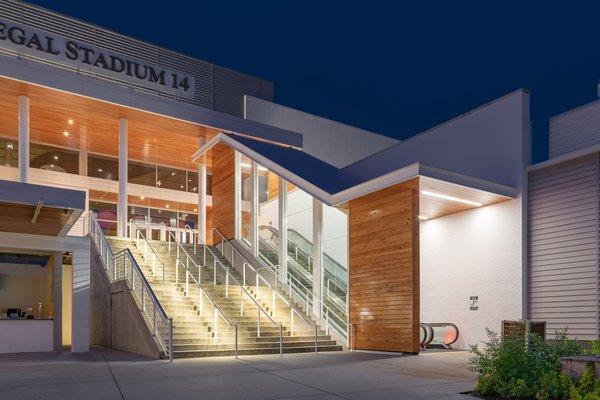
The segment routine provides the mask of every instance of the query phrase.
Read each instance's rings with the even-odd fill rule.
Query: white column
[[[287,228],[288,224],[287,219],[287,181],[280,177],[279,180],[278,214],[278,224],[279,234],[278,249],[279,279],[283,284],[287,284],[287,235]]]
[[[207,168],[206,164],[199,164],[198,167],[198,214],[198,240],[203,243],[206,243],[206,228],[207,222],[206,218],[207,212]],[[205,138],[200,137],[198,142],[200,149],[205,143]]]
[[[258,163],[252,160],[251,165],[251,177],[252,187],[251,210],[251,221],[250,225],[251,243],[252,254],[256,257],[258,257],[259,251],[258,211],[259,211],[259,190],[258,167]]]
[[[319,300],[322,299],[322,280],[323,276],[322,249],[323,207],[323,205],[318,199],[313,198],[313,237],[312,243],[313,273],[312,279],[314,296],[313,301],[313,313],[319,317],[321,316],[321,304]]]
[[[61,351],[62,347],[62,323],[63,319],[62,300],[62,275],[63,271],[62,264],[62,252],[54,252],[52,257],[53,267],[53,307],[52,316],[54,320],[54,351]]]
[[[90,305],[90,259],[89,240],[85,245],[87,249],[78,249],[73,251],[72,256],[72,274],[73,278],[72,299],[72,341],[71,352],[85,352],[89,351],[90,332],[89,331]]]
[[[88,174],[88,154],[87,150],[80,150],[79,153],[79,175],[83,176],[87,176]]]
[[[242,194],[241,179],[241,155],[238,151],[234,151],[234,180],[235,178],[234,187],[234,196],[235,230],[235,239],[241,240],[242,224],[242,215],[241,198]]]
[[[120,118],[119,121],[119,156],[118,160],[119,166],[119,189],[117,211],[117,233],[119,237],[127,237],[127,211],[128,195],[127,191],[128,171],[128,167],[127,163],[128,159],[128,123],[127,119]]]
[[[202,243],[206,243],[206,234],[207,222],[206,218],[207,212],[207,168],[206,164],[200,164],[198,167],[198,238]]]
[[[29,156],[30,117],[29,116],[29,97],[21,95],[18,98],[18,157],[20,182],[24,183],[28,182]]]

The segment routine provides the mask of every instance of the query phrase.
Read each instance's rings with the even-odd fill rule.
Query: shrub
[[[571,389],[569,378],[565,375],[560,374],[560,361],[561,357],[581,355],[582,350],[579,344],[574,340],[568,338],[565,332],[557,332],[553,339],[545,341],[536,335],[517,334],[503,338],[487,328],[488,341],[484,343],[482,350],[477,346],[471,346],[470,369],[478,374],[475,392],[480,395],[487,396],[497,396],[501,398],[527,399],[536,398],[544,400],[565,397]]]

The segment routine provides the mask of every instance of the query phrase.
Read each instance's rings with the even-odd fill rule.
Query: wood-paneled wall
[[[213,204],[212,215],[212,224],[216,228],[228,239],[234,239],[235,235],[235,169],[234,150],[222,144],[218,144],[212,148],[213,162],[212,200]]]
[[[350,262],[349,275],[349,302],[350,322],[354,327],[351,338],[353,345],[358,349],[417,353],[419,348],[419,202],[418,181],[414,180],[407,183],[400,184],[372,193],[351,201],[349,207]]]

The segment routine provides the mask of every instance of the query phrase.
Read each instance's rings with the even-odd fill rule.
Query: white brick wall
[[[521,198],[497,204],[422,222],[420,233],[420,256],[421,322],[451,322],[456,324],[460,331],[459,341],[452,347],[463,349],[486,339],[485,330],[486,326],[499,333],[502,319],[521,319],[522,307]],[[479,311],[469,311],[469,296],[479,296]]]

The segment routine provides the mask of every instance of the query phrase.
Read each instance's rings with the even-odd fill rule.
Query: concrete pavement
[[[235,360],[231,357],[176,360],[173,364],[163,361],[155,361],[112,350],[96,348],[88,354],[74,354],[68,353],[0,355],[0,399],[44,399],[78,400],[187,399],[245,399],[300,399],[313,400],[336,399],[468,399],[473,397],[458,394],[472,389],[474,382],[473,375],[467,371],[468,352],[425,352],[418,356],[403,356],[369,353],[347,353],[295,354],[280,356],[248,356]]]

